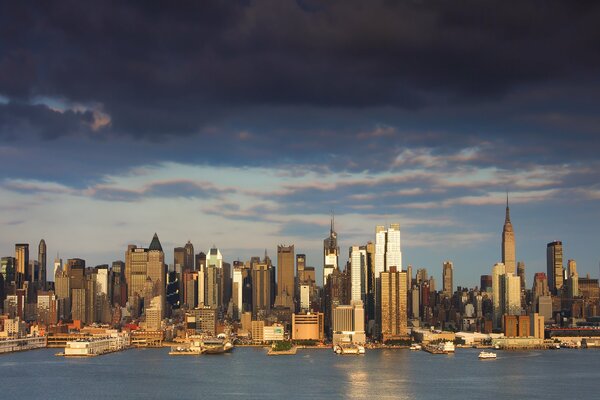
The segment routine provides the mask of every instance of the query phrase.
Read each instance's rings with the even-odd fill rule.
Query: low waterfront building
[[[313,340],[322,341],[324,338],[324,313],[308,313],[304,314],[292,314],[292,340]]]
[[[544,339],[529,337],[501,337],[497,338],[492,338],[492,345],[499,348],[504,349],[537,349],[546,348],[547,346],[544,341]]]
[[[67,342],[64,353],[65,356],[94,356],[103,354],[122,350],[129,346],[129,334],[114,334],[108,337],[81,339]]]
[[[415,341],[427,344],[431,342],[443,340],[444,341],[454,341],[457,335],[453,332],[445,331],[435,331],[426,329],[414,328],[413,327],[412,334]]]
[[[46,337],[44,336],[34,336],[30,337],[26,337],[7,339],[0,339],[0,354],[4,353],[8,353],[18,351],[30,350],[40,348],[45,348],[47,344]]]
[[[285,333],[284,326],[280,324],[274,324],[270,326],[263,326],[263,342],[283,341],[285,337]]]

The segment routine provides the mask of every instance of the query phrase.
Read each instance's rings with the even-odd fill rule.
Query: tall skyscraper
[[[381,307],[381,335],[383,341],[407,336],[407,285],[406,281],[407,277],[406,272],[398,271],[395,266],[391,266],[389,270],[382,272],[380,276],[381,282],[380,301]]]
[[[272,267],[269,259],[265,258],[265,260],[261,262],[256,262],[252,264],[252,313],[255,318],[261,314],[268,314],[271,309],[271,285]]]
[[[15,257],[16,261],[15,270],[15,276],[16,286],[18,289],[22,288],[23,282],[26,281],[31,281],[31,277],[28,277],[27,275],[29,264],[29,244],[22,243],[20,244],[15,244]]]
[[[304,254],[297,254],[296,257],[296,276],[300,285],[301,283],[305,282],[304,271],[306,267],[306,255]]]
[[[184,261],[183,266],[184,270],[189,271],[194,270],[195,259],[194,250],[193,244],[188,239],[188,241],[184,247]]]
[[[179,271],[184,272],[185,270],[185,258],[186,254],[185,253],[186,251],[184,247],[175,247],[174,250],[174,266],[176,271]]]
[[[378,278],[380,273],[389,270],[390,266],[395,266],[399,272],[402,270],[402,258],[401,247],[400,224],[391,224],[387,231],[383,225],[376,226],[375,251],[375,277]]]
[[[367,253],[366,246],[352,246],[350,249],[351,275],[351,301],[359,301],[366,302],[367,268]]]
[[[515,238],[512,224],[510,220],[510,214],[508,202],[508,193],[507,196],[505,222],[503,227],[502,238],[502,262],[505,266],[507,274],[508,273],[516,274]]]
[[[506,273],[503,278],[504,279],[503,284],[503,300],[502,298],[503,312],[504,314],[513,315],[521,315],[521,292],[520,279],[518,276],[511,273]]]
[[[443,264],[443,292],[445,296],[451,297],[454,292],[453,287],[453,263],[449,261],[445,261]]]
[[[568,281],[567,280],[568,294],[569,298],[573,298],[579,296],[579,277],[577,271],[576,261],[571,259],[567,262],[568,267],[567,271]]]
[[[502,317],[504,309],[503,304],[503,296],[504,292],[503,287],[503,276],[505,275],[506,271],[505,265],[502,263],[496,263],[492,269],[492,291],[493,313],[493,324],[495,328],[500,328],[502,325]]]
[[[561,241],[554,241],[547,244],[547,271],[548,283],[550,291],[555,294],[561,290],[562,290],[564,281],[563,252],[562,243]]]
[[[233,268],[232,279],[232,292],[233,314],[233,318],[239,320],[241,317],[243,310],[243,263],[239,262],[234,262]]]
[[[375,264],[374,268],[375,282],[375,302],[376,324],[381,328],[382,309],[380,302],[383,294],[379,293],[381,289],[381,274],[390,270],[391,267],[396,267],[396,271],[402,271],[402,265],[401,243],[400,230],[400,225],[396,223],[390,225],[387,231],[384,226],[380,225],[376,226],[375,239],[375,254],[374,258]]]
[[[127,285],[128,297],[133,304],[132,296],[137,296],[148,300],[148,305],[151,299],[156,296],[161,296],[163,303],[161,310],[165,310],[164,303],[166,296],[166,270],[164,262],[164,253],[156,232],[148,248],[139,248],[134,245],[129,245],[126,253],[125,270]]]
[[[294,311],[294,302],[293,304],[295,283],[294,274],[294,245],[288,246],[279,245],[277,249],[277,296],[275,302],[277,306],[288,307]]]
[[[42,239],[39,244],[38,249],[39,276],[35,279],[39,282],[39,286],[42,290],[46,290],[47,275],[46,277],[47,271],[47,249],[46,244],[44,239]]]
[[[204,297],[204,305],[214,308],[219,308],[224,306],[224,290],[223,257],[219,249],[214,244],[206,254],[206,266],[203,275],[199,270],[198,281],[200,286],[204,282],[203,292],[199,286],[198,295],[198,303],[201,304],[201,297]]]
[[[53,275],[51,276],[55,277],[56,276],[58,271],[61,270],[62,270],[63,260],[59,258],[59,257],[58,253],[57,256],[54,261],[54,268]]]
[[[323,286],[325,286],[328,277],[334,270],[338,268],[339,251],[339,247],[337,243],[337,234],[334,229],[334,219],[332,215],[330,229],[330,233],[328,237],[324,241],[324,248],[323,255],[324,253],[323,266]]]

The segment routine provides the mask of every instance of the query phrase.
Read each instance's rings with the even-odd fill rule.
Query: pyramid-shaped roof
[[[157,235],[157,233],[155,233],[149,247],[149,250],[154,250],[162,252],[163,250],[161,244]]]

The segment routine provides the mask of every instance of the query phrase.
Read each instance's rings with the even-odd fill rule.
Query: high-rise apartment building
[[[547,271],[548,283],[550,291],[555,294],[562,290],[564,282],[563,251],[562,241],[554,241],[547,244]]]
[[[515,244],[515,238],[512,224],[510,220],[510,214],[508,202],[508,194],[507,196],[506,211],[505,218],[505,222],[503,227],[502,238],[502,262],[505,266],[507,273],[517,274],[516,267]]]
[[[288,246],[279,245],[277,249],[277,296],[275,302],[277,306],[287,307],[294,310],[294,281],[295,283],[294,274],[294,245]]]
[[[38,288],[44,290],[46,289],[47,275],[46,277],[47,271],[47,248],[44,238],[39,242],[38,251],[39,275],[35,278],[38,283]]]
[[[380,276],[381,282],[380,301],[381,307],[381,336],[384,341],[407,336],[407,277],[406,272],[400,271],[394,266],[391,266],[389,270],[382,272]]]
[[[453,285],[453,263],[450,261],[445,261],[443,264],[443,291],[444,295],[451,297],[454,292]]]

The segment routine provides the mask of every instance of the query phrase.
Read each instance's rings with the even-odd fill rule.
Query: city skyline
[[[401,265],[402,271],[406,271],[409,266],[415,271],[420,268],[425,268],[429,273],[439,284],[441,289],[444,284],[444,270],[446,263],[454,264],[453,260],[444,260],[440,262],[439,269],[434,265],[419,265],[408,262],[401,261]],[[110,264],[117,261],[122,261],[128,257],[129,252],[128,248],[132,246],[140,248],[146,247],[145,241],[138,243],[129,243],[126,247],[124,257],[98,262],[93,262],[79,255],[71,255],[61,256],[59,251],[56,256],[64,262],[68,259],[84,259],[89,267],[100,265]],[[493,268],[496,263],[502,262],[503,255],[501,248],[500,255],[497,261],[486,269],[482,269],[479,275],[468,276],[470,281],[476,282],[472,284],[451,278],[454,290],[458,286],[465,288],[479,287],[479,282],[481,275],[487,275]],[[184,249],[183,244],[177,246],[164,250],[164,261],[167,266],[174,265],[177,250]],[[355,246],[364,247],[369,242],[375,245],[377,238],[377,231],[386,227],[382,225],[376,225],[374,230],[372,238],[359,242],[348,247],[350,253]],[[319,264],[319,261],[312,263],[307,260],[306,254],[302,254],[306,266],[314,267],[316,271],[317,283],[323,286],[323,282],[319,280],[322,276],[324,266]],[[546,271],[548,261],[546,250],[544,260],[546,269],[534,270],[526,268],[525,273],[527,282],[533,282],[535,274]],[[248,253],[248,257],[234,257],[224,256],[223,259],[229,262],[238,261],[244,262],[260,255],[259,253]],[[340,270],[345,270],[345,262],[352,263],[352,258],[351,253],[344,257],[345,252],[341,251],[338,262]],[[504,238],[507,220],[512,229],[509,214],[509,208],[507,204],[504,227],[500,239],[503,249],[504,247]],[[275,252],[270,252],[271,249],[264,247],[265,255],[279,256],[279,250],[287,246],[280,243],[274,246],[276,247]],[[195,247],[198,254],[202,252],[206,254],[210,253],[211,249],[218,249],[219,253],[223,249],[214,244],[206,249],[202,247]],[[577,258],[565,255],[564,260],[562,260],[563,270],[567,271],[568,267],[567,262],[573,260],[577,262]],[[14,257],[14,246],[29,245],[30,250],[33,248],[30,243],[17,243],[13,245],[13,253],[4,255],[1,257]],[[47,279],[50,281],[54,280],[54,268],[47,268]],[[333,216],[330,222],[330,233],[334,232],[337,240],[338,232],[334,229]],[[151,247],[154,242],[158,242],[158,234],[155,232],[152,240],[147,242]],[[40,247],[43,245],[46,249],[46,243],[43,237],[39,242]],[[186,247],[194,245],[189,238],[185,244]],[[321,254],[314,257],[323,259],[324,249],[321,249]],[[402,224],[391,224],[392,227],[399,225],[402,232]],[[593,273],[587,272],[592,278],[596,277]],[[545,248],[549,247],[554,241],[546,244]],[[291,243],[292,255],[295,244]],[[31,253],[29,260],[34,260]],[[451,276],[455,276],[454,268]],[[514,240],[513,246],[519,241]],[[400,259],[403,251],[401,246]],[[277,274],[280,275],[279,268]],[[517,272],[515,268],[514,275]],[[585,272],[581,277],[587,274]],[[528,288],[532,287],[529,284]],[[463,276],[465,275],[463,270]]]
[[[47,256],[80,257],[95,265],[124,259],[127,245],[148,246],[148,236],[157,231],[170,262],[174,249],[190,240],[199,252],[216,244],[229,262],[263,254],[265,247],[273,259],[279,244],[288,243],[307,256],[307,264],[321,270],[322,241],[328,235],[330,210],[335,210],[341,267],[350,246],[374,241],[374,226],[401,223],[403,267],[426,268],[441,283],[442,262],[452,260],[454,285],[477,286],[480,276],[502,259],[499,248],[505,193],[508,189],[516,242],[516,260],[525,262],[527,282],[533,282],[533,273],[546,271],[546,243],[562,241],[565,260],[576,259],[578,275],[598,277],[600,256],[597,249],[600,206],[599,84],[596,75],[600,62],[595,48],[597,4],[544,3],[542,14],[533,5],[490,2],[465,6],[411,2],[335,2],[325,5],[308,0],[293,2],[188,3],[148,5],[67,2],[53,6],[8,2],[0,13],[0,256],[12,256],[15,243],[29,243],[33,260],[39,239],[47,240]]]

